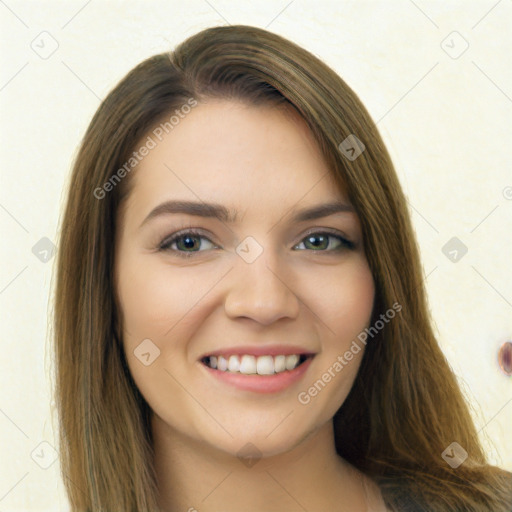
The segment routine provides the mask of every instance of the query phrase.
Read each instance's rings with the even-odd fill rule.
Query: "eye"
[[[313,250],[315,252],[323,252],[340,251],[344,249],[355,249],[355,244],[340,235],[327,232],[312,232],[307,235],[300,244],[296,245],[294,249],[300,248],[301,251],[304,248]]]
[[[210,249],[217,248],[210,240],[199,232],[194,230],[188,230],[188,231],[175,234],[161,242],[158,249],[161,251],[170,251],[181,257],[189,257],[193,255],[193,253],[200,252]],[[206,240],[206,244],[202,242]]]
[[[200,231],[189,229],[189,230],[176,233],[165,239],[158,246],[158,251],[165,251],[174,253],[180,257],[190,258],[196,253],[218,248],[210,239],[203,235]],[[355,249],[355,244],[338,234],[331,233],[326,231],[310,232],[301,243],[293,247],[300,250],[308,249],[314,252],[338,252],[347,249]]]

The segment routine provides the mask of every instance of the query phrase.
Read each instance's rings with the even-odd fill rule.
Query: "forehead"
[[[134,172],[131,192],[127,204],[127,210],[136,210],[137,218],[160,202],[172,199],[184,199],[216,202],[237,210],[261,212],[281,211],[303,199],[307,203],[323,200],[349,199],[336,184],[309,129],[298,113],[291,109],[284,110],[269,106],[252,106],[239,102],[216,100],[196,106],[159,140],[150,132],[155,145],[141,161]]]

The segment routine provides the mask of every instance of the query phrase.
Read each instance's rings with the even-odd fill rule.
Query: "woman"
[[[512,488],[509,473],[487,464],[464,399],[434,336],[428,313],[419,256],[403,193],[379,133],[359,99],[333,71],[309,53],[281,37],[251,26],[209,28],[186,40],[173,53],[154,56],[134,68],[105,99],[90,124],[75,163],[62,228],[58,261],[55,312],[57,399],[60,422],[62,470],[73,510],[326,511],[510,511]]]

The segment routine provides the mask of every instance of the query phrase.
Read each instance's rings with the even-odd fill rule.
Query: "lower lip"
[[[276,393],[284,390],[294,384],[302,377],[309,367],[314,356],[309,358],[303,363],[293,370],[289,370],[279,373],[271,375],[254,375],[256,374],[247,375],[225,371],[215,370],[202,363],[200,363],[206,370],[215,377],[224,382],[242,390],[250,391],[258,393]]]

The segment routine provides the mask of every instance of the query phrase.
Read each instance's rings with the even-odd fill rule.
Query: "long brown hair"
[[[403,310],[369,342],[352,390],[334,418],[337,453],[378,482],[390,510],[460,511],[506,510],[511,488],[508,473],[487,464],[467,407],[454,376],[434,337],[429,316],[420,259],[404,196],[390,158],[375,125],[358,97],[334,71],[308,52],[280,36],[251,26],[230,26],[207,29],[186,40],[171,53],[152,56],[130,71],[104,100],[92,120],[82,142],[73,168],[60,235],[56,277],[54,330],[56,365],[56,400],[58,411],[62,473],[73,511],[157,511],[157,489],[153,462],[150,409],[130,376],[122,345],[122,316],[116,296],[113,278],[117,214],[129,192],[133,170],[125,166],[136,146],[155,126],[189,101],[215,97],[240,100],[253,104],[287,105],[299,112],[313,133],[336,182],[346,189],[361,221],[367,257],[375,283],[374,320],[398,301]],[[440,455],[455,440],[470,456],[455,470]],[[353,161],[339,151],[339,146],[351,133],[364,143],[365,151]]]

